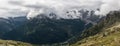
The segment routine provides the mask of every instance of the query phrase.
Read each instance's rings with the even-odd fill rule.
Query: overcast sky
[[[22,16],[26,16],[24,15],[30,16],[34,16],[40,13],[55,12],[59,14],[63,14],[61,13],[63,12],[70,9],[79,9],[83,8],[90,9],[95,9],[100,8],[100,11],[96,11],[96,14],[100,14],[104,15],[111,11],[118,10],[120,9],[120,0],[0,0],[0,17],[9,17],[13,16],[11,17]]]

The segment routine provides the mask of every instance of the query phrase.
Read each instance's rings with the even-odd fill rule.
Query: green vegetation
[[[89,29],[84,31],[80,36],[80,39],[77,40],[81,40],[76,43],[71,45],[72,46],[120,46],[120,36],[119,38],[120,34],[120,12],[119,11],[115,11],[113,12],[112,12],[109,14],[108,15],[102,22],[97,25],[92,27],[92,28]]]
[[[86,28],[90,27],[92,24],[85,25],[87,24],[83,21],[79,19],[56,19],[42,18],[43,19],[39,18],[34,18],[36,19],[33,19],[29,21],[25,24],[17,28],[16,28],[13,30],[4,34],[3,36],[2,34],[2,39],[6,39],[15,40],[22,41],[34,44],[48,44],[59,43],[63,42],[76,35],[77,33],[82,31]]]
[[[120,44],[120,36],[119,38],[120,34],[120,25],[115,25],[109,28],[104,29],[103,31],[93,36],[90,36],[84,39],[83,39],[72,46],[79,46],[77,45],[82,46],[104,46],[102,45],[107,46],[119,46]]]

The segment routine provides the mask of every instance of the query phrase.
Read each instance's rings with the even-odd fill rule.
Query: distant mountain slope
[[[36,19],[31,20],[26,24],[15,29],[9,32],[4,35],[3,34],[3,39],[7,39],[18,40],[27,42],[40,44],[47,43],[54,43],[63,42],[72,37],[79,32],[80,32],[86,28],[90,27],[91,26],[93,25],[91,23],[87,24],[83,21],[79,19],[58,19],[60,20],[55,19],[51,19],[47,18],[38,19],[34,18]]]
[[[79,38],[81,38],[78,40],[81,40],[76,43],[77,44],[70,45],[73,46],[120,46],[120,41],[119,43],[120,39],[120,36],[119,38],[120,34],[120,11],[113,11],[115,12],[110,12],[107,16],[102,22],[95,26],[94,26],[91,28],[85,31],[81,34]]]
[[[0,18],[0,36],[4,34],[6,32],[8,32],[21,25],[27,22],[27,18],[25,17],[11,17],[7,18]]]
[[[12,20],[15,20],[11,22],[13,22],[15,26],[20,25],[22,26],[19,26],[15,28],[8,32],[5,32],[2,36],[1,38],[5,39],[16,40],[27,42],[37,44],[47,44],[60,43],[66,41],[70,38],[77,35],[78,33],[83,31],[83,30],[87,29],[93,25],[95,25],[101,18],[101,17],[94,14],[96,12],[91,10],[90,11],[86,10],[73,10],[66,12],[66,14],[67,18],[57,18],[59,17],[55,14],[57,13],[52,13],[40,14],[37,16],[33,18],[28,18],[30,19],[26,21],[28,22],[24,21],[27,19],[24,20],[24,18],[19,19],[21,20],[15,19]],[[20,24],[24,22],[27,22],[23,24],[21,24],[23,25]],[[75,16],[78,18],[74,18]],[[79,15],[77,16],[75,15]],[[18,18],[20,18],[19,16]],[[17,20],[17,22],[15,21]],[[49,15],[46,15],[47,14]]]

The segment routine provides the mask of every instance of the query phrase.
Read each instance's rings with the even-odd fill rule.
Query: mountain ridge
[[[120,32],[119,28],[120,30],[119,26],[120,20],[119,21],[120,17],[120,11],[112,11],[114,12],[110,12],[105,19],[102,19],[104,20],[100,22],[102,23],[97,24],[99,25],[94,26],[91,28],[83,32],[84,33],[80,35],[81,37],[80,36],[81,41],[79,41],[75,44],[70,46],[99,46],[103,45],[108,46],[119,46],[119,42],[118,43],[119,40],[119,30]],[[116,41],[117,39],[118,41]]]

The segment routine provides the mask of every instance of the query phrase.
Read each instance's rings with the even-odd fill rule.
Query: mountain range
[[[78,41],[74,44],[70,45],[73,46],[120,46],[119,42],[120,44],[119,40],[120,41],[119,37],[120,35],[120,25],[119,27],[120,23],[119,25],[120,21],[120,11],[112,11],[114,12],[110,12],[106,17],[107,18],[105,18],[98,24],[92,27],[87,30],[83,31],[83,32],[80,36],[79,34],[79,39],[77,39]]]
[[[11,17],[7,19],[3,18],[0,18],[0,26],[1,24],[0,32],[1,30],[0,38],[2,39],[9,40],[13,40],[25,42],[38,45],[39,46],[39,45],[50,46],[64,46],[62,45],[67,46],[119,46],[120,44],[119,45],[120,41],[119,39],[120,33],[119,29],[120,25],[119,27],[120,19],[120,11],[112,11],[108,14],[107,15],[102,17],[94,14],[94,11],[80,10],[82,11],[78,11],[80,12],[80,16],[77,18],[70,18],[73,16],[68,15],[68,16],[67,20],[66,18],[60,18],[58,19],[57,15],[54,13],[50,13],[49,16],[45,14],[40,14],[37,16],[33,18],[29,19],[28,19],[25,17],[19,17],[11,18]],[[76,11],[69,11],[72,12],[76,13]],[[68,11],[67,13],[69,13]]]
[[[27,18],[23,16],[20,17],[18,17],[12,18],[14,17],[4,18],[0,18],[0,36],[4,34],[6,32],[8,32],[14,29],[15,28],[20,26],[24,24],[25,22],[26,24]]]
[[[99,22],[99,21],[101,18],[101,17],[94,14],[95,13],[94,11],[84,10],[79,10],[77,11],[73,10],[71,11],[67,11],[66,13],[68,17],[66,18],[59,18],[58,20],[58,16],[54,13],[50,13],[49,15],[44,14],[40,14],[37,16],[33,18],[29,19],[26,19],[28,18],[24,16],[20,17],[9,17],[8,19],[2,18],[1,19],[0,23],[2,23],[0,24],[4,26],[1,26],[1,30],[0,31],[1,31],[0,38],[3,39],[10,40],[14,40],[26,42],[34,44],[47,44],[60,43],[66,41],[74,36],[75,36],[84,30],[87,29],[92,26]],[[78,17],[77,15],[78,18],[74,18],[73,16],[77,14],[80,13]],[[2,31],[3,30],[5,31]]]

